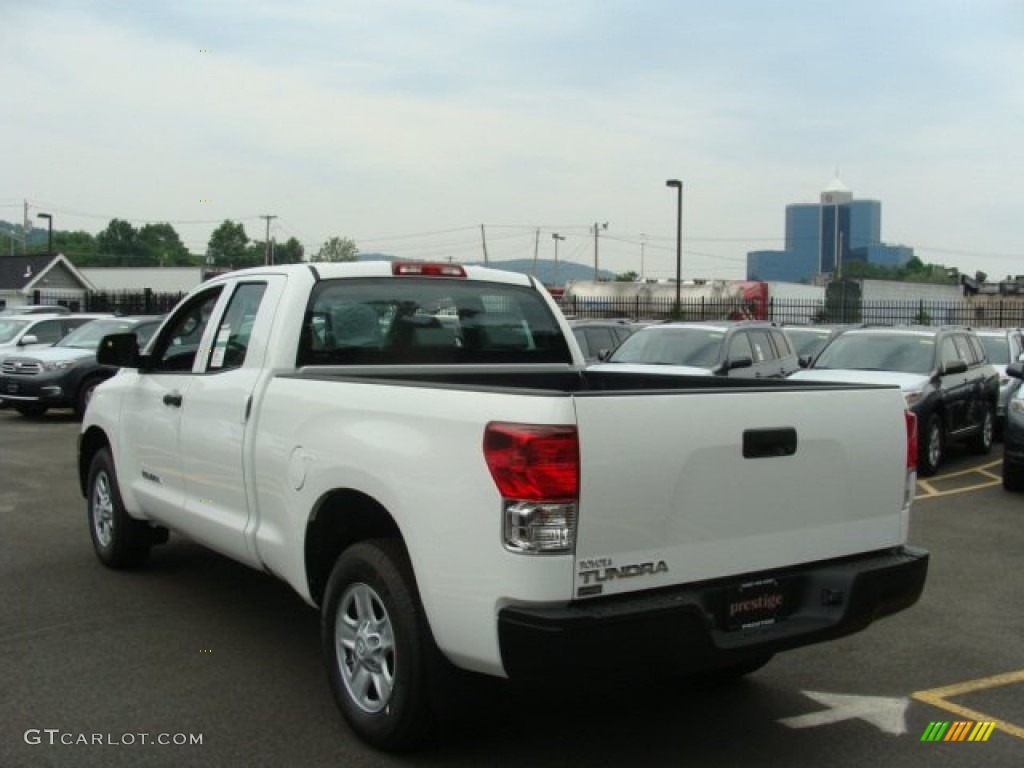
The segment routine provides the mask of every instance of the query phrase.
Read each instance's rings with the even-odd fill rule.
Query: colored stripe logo
[[[940,741],[955,742],[969,741],[982,742],[988,740],[996,725],[994,721],[977,722],[969,721],[957,721],[953,722],[930,722],[921,737],[921,741],[935,742]]]

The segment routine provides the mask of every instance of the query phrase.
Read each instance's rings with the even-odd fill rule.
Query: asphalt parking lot
[[[0,681],[6,702],[0,713],[1,766],[378,766],[559,766],[802,765],[1019,766],[1024,750],[1024,575],[1024,495],[1007,494],[1000,485],[999,446],[986,458],[954,454],[939,475],[919,484],[910,539],[933,553],[926,594],[916,606],[841,641],[783,654],[743,683],[723,688],[643,680],[612,690],[596,680],[584,689],[524,690],[501,684],[489,686],[472,715],[448,727],[424,752],[399,757],[376,753],[352,737],[336,711],[320,661],[317,614],[274,578],[233,563],[177,537],[155,552],[147,569],[132,573],[111,573],[93,555],[74,469],[77,422],[58,411],[35,423],[0,409]],[[644,648],[640,637],[635,648],[623,648],[623,665]]]

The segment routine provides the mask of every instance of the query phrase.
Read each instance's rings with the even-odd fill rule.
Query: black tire
[[[19,414],[25,417],[35,419],[41,418],[48,411],[48,406],[37,403],[24,403],[20,404],[16,404],[15,407]]]
[[[1004,456],[1002,471],[1002,481],[1003,487],[1006,491],[1017,492],[1024,491],[1024,464],[1007,461]]]
[[[918,473],[922,476],[931,476],[936,473],[944,455],[945,441],[945,436],[942,425],[942,420],[940,414],[932,413],[924,420],[919,437]]]
[[[108,448],[103,448],[94,456],[90,465],[87,489],[87,504],[90,533],[96,555],[104,565],[114,569],[121,569],[139,566],[147,560],[154,537],[153,529],[146,523],[130,517],[124,509],[112,460]]]
[[[327,584],[322,612],[322,642],[333,694],[347,722],[362,739],[381,750],[400,751],[420,744],[437,720],[435,695],[444,687],[438,684],[448,664],[434,644],[421,604],[406,551],[400,541],[393,539],[375,539],[354,544],[339,556]]]
[[[91,377],[84,380],[79,387],[76,397],[74,407],[75,414],[79,419],[83,418],[95,388],[104,380],[98,377]]]
[[[983,416],[978,433],[971,439],[970,448],[973,452],[979,455],[987,455],[991,450],[993,445],[995,432],[995,414],[994,407],[989,403],[985,403]]]

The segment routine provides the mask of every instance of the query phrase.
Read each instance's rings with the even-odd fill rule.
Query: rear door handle
[[[183,398],[181,394],[175,393],[173,394],[165,394],[163,397],[163,403],[166,405],[176,407],[181,407]]]

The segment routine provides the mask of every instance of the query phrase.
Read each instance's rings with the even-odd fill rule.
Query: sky
[[[251,238],[264,240],[267,227],[278,242],[295,236],[313,254],[329,236],[351,237],[363,253],[469,261],[491,259],[554,257],[593,265],[596,224],[599,267],[664,279],[675,276],[677,192],[665,180],[683,181],[682,277],[743,279],[748,250],[783,249],[785,205],[814,202],[837,174],[857,198],[881,201],[883,242],[913,247],[919,259],[997,278],[1024,272],[1021,186],[1024,156],[1024,0],[860,0],[854,4],[783,0],[298,0],[124,0],[0,0],[0,149],[0,220],[21,221],[26,200],[30,218],[49,211],[55,228],[100,232],[112,218],[173,224],[191,251],[203,254],[211,231],[225,219],[242,222]]]

